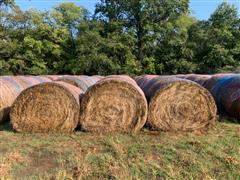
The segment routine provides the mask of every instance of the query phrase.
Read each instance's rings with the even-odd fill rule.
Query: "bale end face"
[[[79,119],[79,102],[78,97],[73,95],[69,88],[73,89],[76,87],[63,83],[51,83],[43,83],[29,88],[25,90],[18,96],[13,105],[11,109],[10,116],[12,125],[15,130],[19,132],[50,133],[69,133],[73,131],[76,127],[78,123]]]
[[[147,103],[143,93],[140,88],[138,88],[136,84],[131,78],[127,83],[128,79],[124,77],[122,81],[121,78],[109,77],[101,81],[100,81],[89,89],[86,93],[82,100],[81,108],[81,112],[80,125],[83,130],[91,132],[125,132],[130,133],[139,131],[144,125],[146,121],[147,115]]]
[[[215,124],[216,118],[216,106],[214,100],[209,92],[205,89],[195,83],[191,82],[187,80],[173,82],[164,86],[157,91],[152,98],[149,105],[149,109],[148,124],[150,124],[153,129],[167,131],[194,131],[198,130],[207,129]]]

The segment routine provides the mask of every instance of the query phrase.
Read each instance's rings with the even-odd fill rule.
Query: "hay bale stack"
[[[82,100],[81,109],[80,125],[82,130],[90,132],[121,132],[134,133],[139,131],[144,125],[146,121],[147,115],[147,102],[145,98],[144,94],[133,79],[128,76],[120,75],[115,75],[113,76],[109,76],[99,81],[94,85],[89,88],[85,94]]]
[[[190,131],[201,130],[206,128],[214,124],[216,119],[216,106],[213,98],[209,92],[205,89],[196,83],[188,80],[176,78],[171,76],[165,76],[163,77],[156,77],[148,80],[144,77],[137,80],[138,84],[144,92],[146,96],[149,103],[149,107],[147,124],[150,128],[154,130],[171,131]]]
[[[240,120],[240,75],[229,75],[218,79],[218,80],[215,85],[212,89],[212,93],[214,97],[218,107],[219,112],[222,113],[227,114]]]
[[[98,77],[94,77],[88,76],[81,75],[83,76],[65,76],[57,79],[56,81],[60,81],[68,83],[75,86],[79,88],[84,92],[86,92],[89,87],[93,85],[102,78]]]
[[[11,109],[10,116],[12,125],[15,130],[19,132],[44,133],[69,133],[73,131],[76,127],[78,123],[79,119],[79,111],[80,107],[79,98],[81,91],[80,89],[67,83],[61,82],[46,82],[29,88],[23,91],[17,98],[13,104]]]

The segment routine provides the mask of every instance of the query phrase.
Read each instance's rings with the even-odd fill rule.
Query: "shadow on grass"
[[[219,117],[219,122],[223,122],[229,124],[240,124],[240,118],[239,120],[235,118],[229,116],[225,114],[221,114]]]
[[[0,125],[0,131],[3,131],[14,132],[14,129],[13,129],[11,124],[9,123],[11,122],[7,122]]]

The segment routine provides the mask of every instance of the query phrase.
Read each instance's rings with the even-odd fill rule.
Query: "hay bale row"
[[[63,76],[57,79],[53,82],[44,83],[34,86],[23,91],[24,87],[33,86],[35,82],[39,82],[38,77],[19,77],[11,83],[5,83],[5,89],[11,89],[14,98],[22,91],[12,107],[11,116],[13,127],[20,132],[59,132],[68,133],[73,131],[79,123],[82,130],[90,132],[136,132],[140,130],[147,121],[147,125],[155,130],[170,131],[194,131],[207,129],[215,123],[216,117],[216,106],[212,96],[203,86],[207,88],[213,94],[218,105],[220,107],[233,116],[239,117],[240,99],[239,86],[239,76],[235,76],[217,75],[211,77],[207,75],[192,75],[179,75],[180,78],[168,76],[147,75],[136,77],[136,83],[132,78],[123,75],[102,77],[92,76]],[[18,88],[15,84],[16,94],[13,87],[14,83],[20,84]],[[50,79],[46,77],[43,77],[42,83]],[[10,107],[12,102],[6,101],[9,105]],[[80,102],[79,97],[84,94]]]
[[[88,89],[83,98],[82,101],[80,113],[81,113],[80,120],[80,125],[82,130],[90,132],[111,132],[115,131],[120,132],[136,132],[140,130],[144,125],[146,121],[147,115],[147,102],[145,98],[144,94],[133,79],[127,76],[122,75],[120,76],[109,76],[99,81]]]
[[[147,125],[155,130],[170,131],[192,131],[205,129],[214,124],[216,119],[216,108],[214,100],[209,92],[198,84],[188,80],[167,76],[162,77],[146,76],[141,76],[136,79],[138,84],[144,92],[149,103],[149,107]]]
[[[79,120],[79,112],[80,106],[79,97],[82,92],[79,88],[64,82],[47,82],[33,86],[23,91],[17,98],[12,106],[10,114],[12,124],[14,129],[19,132],[49,133],[51,132],[68,133],[72,132],[78,124]]]
[[[35,77],[31,76],[27,77],[19,76],[1,76],[0,79],[0,123],[7,121],[9,118],[9,114],[10,108],[12,104],[19,94],[25,89],[31,86],[44,82],[51,81],[48,79]]]
[[[134,80],[127,76],[109,76],[90,86],[82,99],[81,108],[80,105],[80,96],[84,93],[81,89],[66,82],[56,81],[49,83],[43,83],[29,88],[23,91],[17,98],[12,106],[10,115],[12,124],[14,129],[19,132],[50,133],[58,132],[59,133],[69,133],[73,131],[79,123],[82,130],[92,132],[110,132],[114,131],[123,132],[137,132],[144,126],[147,116],[147,102],[143,93]],[[88,81],[88,85],[95,81]],[[100,77],[95,77],[97,81]]]

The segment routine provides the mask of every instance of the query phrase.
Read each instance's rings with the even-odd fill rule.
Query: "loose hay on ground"
[[[213,98],[209,92],[198,84],[188,80],[171,77],[167,76],[159,77],[143,76],[137,79],[137,82],[144,92],[149,102],[149,108],[147,124],[154,130],[173,131],[193,131],[197,130],[204,129],[214,124],[216,119],[216,106]]]
[[[58,132],[59,133],[69,133],[73,131],[76,127],[78,123],[79,119],[79,113],[80,105],[79,98],[81,91],[79,88],[63,82],[50,82],[46,83],[43,83],[29,88],[25,90],[18,96],[13,105],[11,109],[10,115],[11,119],[11,123],[16,131],[21,132],[47,133],[51,132],[52,133]]]
[[[80,125],[83,130],[91,132],[111,132],[115,131],[120,132],[136,132],[140,130],[144,125],[146,121],[147,115],[147,102],[145,98],[144,94],[133,79],[127,76],[110,76],[103,79],[88,89],[84,96],[82,100],[81,108],[81,112]]]

